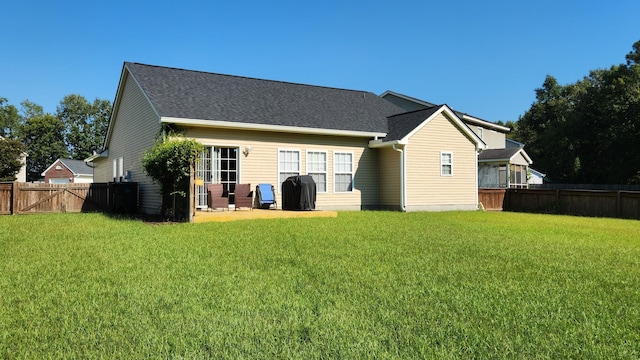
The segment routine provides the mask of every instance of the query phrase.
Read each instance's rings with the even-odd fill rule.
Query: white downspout
[[[400,173],[401,179],[400,178],[401,187],[400,192],[401,200],[401,204],[400,204],[402,212],[406,212],[406,191],[405,157],[405,153],[403,148],[399,148],[397,144],[393,144],[393,150],[401,153]]]
[[[478,165],[479,160],[479,156],[482,151],[483,150],[477,147],[476,148],[476,155],[475,168],[476,186],[475,197],[476,209],[478,210],[480,209],[479,194],[480,185],[479,182],[479,163]]]

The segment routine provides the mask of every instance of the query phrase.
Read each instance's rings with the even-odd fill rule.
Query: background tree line
[[[558,182],[604,184],[640,184],[640,154],[636,142],[640,140],[640,40],[632,45],[632,51],[626,55],[626,63],[612,66],[608,69],[593,70],[581,80],[571,84],[560,85],[553,76],[548,75],[540,88],[535,90],[536,100],[526,112],[514,123],[508,123],[513,129],[511,136],[516,140],[526,144],[526,151],[534,161],[534,168],[546,173],[548,178]]]
[[[0,97],[0,134],[6,141],[0,141],[0,181],[13,181],[20,166],[15,168],[17,158],[19,163],[23,153],[27,153],[27,181],[34,181],[42,178],[41,173],[58,158],[68,158],[82,160],[92,155],[93,151],[101,149],[108,125],[108,121],[111,111],[111,101],[96,98],[92,103],[80,95],[72,94],[64,97],[57,107],[55,114],[45,113],[41,106],[28,100],[21,102],[19,108],[9,103],[7,99]]]

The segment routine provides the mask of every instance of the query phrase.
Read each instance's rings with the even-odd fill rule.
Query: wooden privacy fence
[[[13,183],[0,183],[0,215],[59,212],[87,212],[94,211],[117,212],[135,212],[137,205],[137,183],[126,183],[122,185],[111,183],[71,184],[47,184],[11,182]],[[135,186],[135,192],[128,191]]]
[[[565,190],[559,189],[553,190],[531,189],[507,189],[504,201],[503,210],[507,211],[530,212],[542,212],[586,216],[640,219],[640,192],[624,191],[580,190]]]
[[[478,191],[478,201],[484,209],[489,210],[503,210],[503,205],[506,192],[507,189],[484,189],[480,188]]]

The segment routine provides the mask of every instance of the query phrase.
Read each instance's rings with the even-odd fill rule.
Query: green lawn
[[[639,221],[491,212],[406,213],[383,212],[341,212],[337,218],[257,220],[224,223],[153,225],[134,220],[113,219],[99,214],[73,214],[0,216],[0,358],[493,358],[567,358],[636,359],[640,357],[640,225]]]

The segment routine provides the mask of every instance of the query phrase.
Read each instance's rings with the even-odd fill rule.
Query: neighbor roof
[[[93,175],[93,168],[84,161],[83,160],[63,159],[58,159],[45,170],[41,175],[45,176],[45,173],[51,169],[59,160],[62,164],[66,167],[75,175]]]
[[[485,120],[479,118],[463,112],[452,109],[452,110],[461,120],[479,125],[496,130],[502,132],[509,132],[510,128],[496,124],[492,122]],[[383,93],[379,96],[385,98],[389,96],[400,98],[426,108],[432,107],[437,105],[432,103],[393,91],[388,90]]]
[[[518,148],[490,149],[481,152],[478,157],[478,161],[481,162],[507,161],[511,160],[517,153],[521,153],[527,162],[531,164],[532,161],[525,151],[520,147]]]
[[[338,130],[378,133],[387,133],[387,116],[405,112],[401,108],[370,92],[332,88],[196,71],[126,62],[124,66],[143,90],[158,115],[163,118],[206,120],[212,123],[219,121],[237,123]]]

